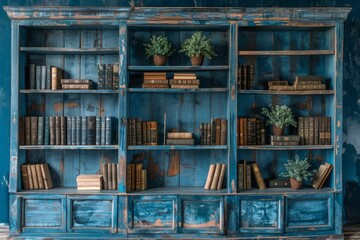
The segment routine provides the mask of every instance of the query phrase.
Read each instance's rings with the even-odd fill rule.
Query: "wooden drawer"
[[[176,233],[176,208],[177,200],[175,196],[135,196],[133,197],[129,197],[129,233]]]
[[[67,202],[68,205],[67,210],[67,226],[69,232],[105,232],[116,233],[117,223],[117,196],[108,196],[102,195],[100,196],[69,196]]]
[[[334,229],[334,221],[333,194],[316,194],[304,196],[294,195],[286,196],[286,219],[285,230],[286,232],[307,231],[332,230]]]
[[[66,230],[65,218],[66,206],[66,197],[58,195],[28,195],[26,196],[20,196],[21,201],[22,221],[22,232],[65,232]]]
[[[250,197],[244,196],[237,196],[238,211],[239,221],[237,221],[239,224],[238,228],[240,233],[279,233],[283,232],[283,205],[284,201],[282,196],[254,196]]]
[[[180,233],[193,233],[198,234],[202,233],[211,234],[224,234],[224,202],[223,197],[219,196],[180,196],[179,213],[178,220]]]

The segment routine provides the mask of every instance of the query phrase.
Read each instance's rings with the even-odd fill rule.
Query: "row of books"
[[[254,82],[254,77],[255,69],[254,65],[247,65],[241,64],[238,68],[238,77],[237,82],[239,91],[240,90],[247,90],[252,89]]]
[[[93,174],[95,175],[89,174],[80,174],[82,175],[78,175],[76,179],[77,185],[77,190],[102,190],[103,188],[103,176],[98,174]]]
[[[206,190],[220,190],[224,187],[223,186],[226,170],[226,164],[218,163],[214,164],[209,165],[209,169],[206,181],[204,188]]]
[[[279,80],[269,81],[268,82],[268,88],[269,90],[280,91],[289,91],[300,90],[298,91],[305,90],[325,90],[327,85],[322,83],[323,79],[322,76],[314,75],[307,75],[305,76],[297,76],[296,75],[295,80],[293,85],[290,85],[288,81]]]
[[[109,145],[113,144],[113,132],[114,118],[109,116],[104,117],[86,116],[51,116],[47,117],[39,116],[27,116],[25,117],[21,117],[19,123],[19,144],[22,145]]]
[[[325,117],[315,116],[313,117],[299,117],[298,120],[298,133],[300,140],[300,145],[330,145],[331,143],[331,117],[323,116]]]
[[[102,168],[103,184],[103,189],[106,190],[114,190],[118,189],[118,175],[119,177],[118,168],[118,164],[116,163],[104,163]]]
[[[221,118],[212,118],[210,123],[200,123],[200,144],[203,145],[226,145],[227,143],[227,119]]]
[[[126,184],[127,192],[135,191],[139,191],[146,190],[147,188],[147,169],[142,169],[144,168],[142,163],[138,163],[140,164],[127,164],[126,169]]]
[[[128,120],[127,133],[127,141],[128,145],[158,145],[158,123],[155,121],[142,121],[141,119],[137,118],[129,118]]]
[[[31,64],[28,67],[28,81],[27,88],[29,89],[46,90],[44,89],[53,90],[59,89],[61,88],[60,83],[60,81],[63,77],[63,70],[59,68],[49,65],[45,65],[47,66]]]
[[[167,134],[166,145],[194,145],[195,143],[195,139],[193,138],[193,134],[190,132],[170,132],[168,133]]]
[[[168,80],[166,76],[166,72],[144,72],[144,77],[142,87],[145,88],[175,88],[180,89],[199,88],[200,82],[201,81],[197,78],[195,73],[174,73],[173,79]]]
[[[100,64],[99,62],[98,67],[98,89],[109,89],[118,90],[119,88],[119,76],[120,68],[119,63],[109,64]]]
[[[252,188],[252,176],[254,176],[254,178],[257,184],[259,189],[266,189],[266,187],[265,183],[258,166],[257,163],[250,163],[246,160],[242,160],[241,162],[240,160],[237,166],[238,178],[238,188],[241,192],[241,190],[250,189]]]
[[[41,164],[30,164],[26,163],[28,164],[23,164],[20,166],[22,182],[22,187],[24,190],[45,189],[49,189],[53,188],[53,185],[50,173],[48,164],[47,163]]]
[[[166,76],[166,72],[144,72],[144,76],[143,81],[142,88],[169,88],[169,82]]]
[[[278,146],[294,146],[299,145],[300,139],[301,138],[297,135],[278,136],[273,136],[273,134],[270,139],[270,141],[271,145]]]
[[[237,127],[238,145],[242,146],[243,145],[264,145],[265,143],[265,126],[264,121],[263,119],[255,118],[238,118],[237,121],[238,129]]]

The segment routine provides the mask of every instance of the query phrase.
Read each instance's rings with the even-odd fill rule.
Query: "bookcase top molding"
[[[3,6],[10,19],[15,20],[127,20],[137,22],[157,22],[170,23],[187,21],[217,21],[221,22],[230,21],[265,21],[263,20],[273,21],[344,21],[352,9],[348,7],[325,7],[303,8],[279,8],[275,7],[259,8],[246,8],[218,7],[214,8],[200,7],[137,7],[133,8],[123,7],[80,7],[58,6],[36,6],[32,7],[16,6]]]

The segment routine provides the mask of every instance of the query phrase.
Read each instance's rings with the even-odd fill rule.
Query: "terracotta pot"
[[[155,67],[156,66],[164,66],[166,63],[166,56],[157,55],[153,55],[153,59]]]
[[[204,56],[202,55],[199,56],[191,57],[191,62],[192,66],[201,66],[203,64]]]
[[[285,127],[284,129],[284,127],[280,128],[275,126],[277,125],[272,125],[273,134],[276,136],[283,136],[284,134]]]
[[[300,190],[302,186],[302,181],[299,181],[294,178],[290,178],[290,182],[292,190],[293,189]]]

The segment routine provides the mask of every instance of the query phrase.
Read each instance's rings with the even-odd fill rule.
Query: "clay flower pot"
[[[299,181],[294,178],[290,178],[290,182],[291,188],[296,190],[300,190],[302,186],[302,181]]]
[[[275,125],[272,125],[273,134],[276,136],[283,136],[284,134],[285,127],[284,129],[284,127],[280,128]]]
[[[156,66],[164,66],[166,63],[166,56],[157,55],[153,55],[153,59],[155,67]]]
[[[203,64],[204,56],[202,55],[199,56],[191,57],[191,62],[192,66],[201,66]]]

